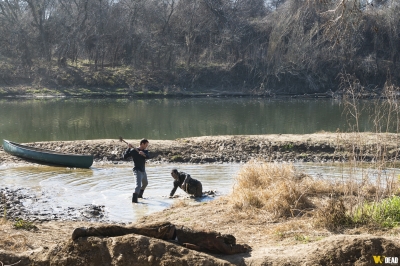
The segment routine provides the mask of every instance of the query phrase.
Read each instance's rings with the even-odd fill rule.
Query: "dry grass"
[[[171,207],[175,208],[184,207],[188,206],[189,204],[184,200],[178,200],[174,202]]]
[[[311,191],[318,191],[321,184],[310,182],[310,177],[297,174],[292,164],[279,164],[256,161],[253,161],[242,167],[236,178],[232,194],[230,198],[231,203],[239,210],[252,209],[254,208],[268,211],[276,217],[284,217],[295,216],[313,206],[305,195]]]
[[[25,235],[24,237],[24,233],[11,234],[7,233],[9,234],[2,234],[3,236],[6,235],[6,236],[1,238],[0,241],[0,249],[2,249],[12,251],[21,251],[25,249],[27,244],[27,239]],[[9,232],[13,232],[13,223],[4,219],[0,219],[0,230],[6,233]]]
[[[5,225],[9,223],[7,219],[4,217],[3,216],[0,220],[0,226],[1,226]]]
[[[368,176],[362,176],[361,180],[352,177],[339,180],[314,178],[302,173],[298,173],[292,164],[273,163],[261,161],[252,161],[242,167],[236,178],[232,194],[227,197],[228,203],[235,212],[235,217],[250,217],[253,213],[257,213],[257,217],[263,221],[270,221],[278,219],[285,219],[289,217],[312,216],[314,225],[325,227],[330,230],[338,230],[352,224],[352,217],[357,208],[366,202],[384,198],[399,190],[399,182],[394,178],[390,178],[389,182],[371,182]]]
[[[0,240],[0,246],[1,246],[6,250],[13,251],[17,251],[24,250],[26,246],[27,242],[27,240],[25,236],[21,234],[16,234],[8,236],[4,239]]]
[[[331,198],[326,205],[321,207],[317,209],[314,215],[314,224],[317,226],[321,226],[326,228],[330,230],[340,230],[352,223],[346,207],[344,203],[343,198],[335,199],[337,198]]]

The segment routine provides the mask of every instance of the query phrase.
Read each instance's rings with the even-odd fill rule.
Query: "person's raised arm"
[[[132,156],[132,152],[133,150],[132,149],[128,147],[123,154],[123,158],[126,159]]]

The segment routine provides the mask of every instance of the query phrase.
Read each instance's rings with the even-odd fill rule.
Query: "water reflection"
[[[195,98],[193,99],[149,99],[145,100],[131,99],[118,100],[114,99],[52,99],[30,100],[0,100],[0,139],[4,138],[19,142],[90,139],[112,139],[122,135],[128,138],[171,139],[185,137],[211,135],[273,134],[302,134],[318,132],[322,130],[334,132],[339,128],[345,132],[347,123],[342,114],[343,108],[338,100],[294,100],[236,98]],[[368,120],[368,112],[360,117],[360,131],[374,131],[372,124]],[[365,105],[372,105],[372,102],[366,102]]]

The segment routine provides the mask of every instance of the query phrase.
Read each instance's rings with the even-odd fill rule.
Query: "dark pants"
[[[193,179],[192,179],[188,185],[186,193],[193,195],[196,197],[201,197],[202,195],[202,185],[200,181]]]

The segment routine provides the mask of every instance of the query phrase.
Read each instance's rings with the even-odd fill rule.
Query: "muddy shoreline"
[[[321,133],[297,135],[291,134],[222,136],[211,136],[184,138],[173,140],[150,140],[149,150],[151,154],[151,159],[149,163],[214,163],[247,162],[253,159],[260,159],[273,162],[309,162],[346,161],[358,157],[364,161],[370,161],[375,159],[377,146],[380,146],[388,160],[399,158],[398,135],[393,133],[333,133],[321,132]],[[94,154],[95,164],[104,163],[122,164],[130,162],[122,159],[122,155],[126,148],[125,144],[112,139],[96,140],[58,141],[25,143],[27,145],[62,152],[80,154]],[[6,165],[34,163],[8,154],[0,146],[0,165]],[[127,139],[128,142],[138,146],[139,140],[133,140]]]
[[[7,187],[0,190],[3,209],[0,209],[0,217],[3,217],[5,205],[8,220],[0,224],[0,262],[4,264],[29,265],[130,265],[134,262],[141,265],[255,265],[373,265],[372,255],[400,256],[399,236],[400,232],[396,229],[386,232],[372,232],[358,228],[335,232],[311,227],[307,217],[278,222],[266,219],[261,212],[259,218],[238,213],[227,204],[223,196],[205,204],[182,203],[160,212],[142,218],[138,223],[143,224],[159,221],[170,221],[176,224],[233,234],[237,237],[238,243],[246,243],[253,247],[253,252],[234,255],[217,255],[189,250],[169,242],[136,235],[107,238],[97,237],[81,238],[76,241],[71,241],[71,233],[74,228],[82,226],[94,226],[100,223],[107,223],[107,214],[102,210],[102,206],[82,206],[78,208],[37,213],[21,204],[25,201],[32,201],[44,207],[50,198],[37,199],[30,191],[23,188]],[[150,140],[149,149],[153,157],[148,164],[171,163],[215,163],[246,162],[256,158],[272,162],[339,162],[351,160],[356,157],[366,161],[377,160],[376,151],[378,147],[389,161],[398,158],[398,136],[394,134],[355,133],[351,134],[321,132],[316,134],[298,135],[226,136],[188,138],[173,140]],[[95,156],[94,167],[121,164],[131,167],[133,162],[120,159],[127,146],[117,140],[62,141],[27,143],[32,146],[69,153],[89,153]],[[0,168],[17,167],[37,164],[8,154],[0,147]],[[36,230],[17,230],[12,226],[17,218],[32,222]],[[137,145],[139,140],[128,140],[131,144]]]
[[[398,157],[397,134],[375,134],[371,133],[353,134],[324,133],[301,135],[258,135],[236,136],[221,136],[186,138],[174,140],[150,140],[149,149],[152,157],[148,162],[149,164],[170,163],[194,163],[199,164],[222,163],[244,163],[254,159],[260,159],[273,162],[341,162],[354,158],[354,149],[363,150],[362,159],[369,161],[373,159],[375,155],[371,151],[375,150],[377,143],[386,143],[387,159],[394,159]],[[49,203],[52,195],[46,195],[43,191],[41,197],[37,197],[33,192],[21,187],[7,187],[0,189],[0,217],[6,210],[8,219],[14,220],[21,219],[31,222],[66,221],[109,222],[103,206],[92,205],[53,209]],[[130,168],[133,163],[129,160],[123,160],[122,155],[127,145],[116,140],[106,139],[104,140],[60,141],[26,143],[30,146],[68,153],[83,154],[93,154],[95,159],[94,166],[99,167],[116,164],[125,164]],[[6,168],[37,164],[37,162],[29,161],[8,154],[0,147],[0,167]],[[128,140],[129,143],[138,144],[139,140]],[[35,210],[35,206],[39,206],[40,211]]]

